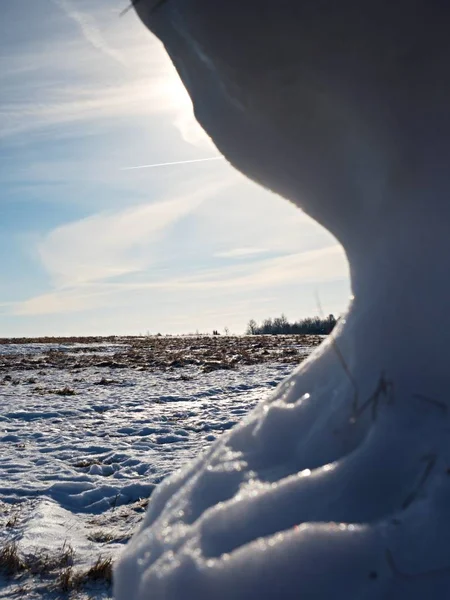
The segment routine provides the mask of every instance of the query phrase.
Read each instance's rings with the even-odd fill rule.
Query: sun
[[[174,117],[173,124],[187,143],[193,145],[206,148],[214,148],[214,144],[195,119],[192,102],[174,67],[168,63],[162,83],[164,100],[174,113]]]

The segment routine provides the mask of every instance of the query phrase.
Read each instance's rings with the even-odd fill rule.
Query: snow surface
[[[116,556],[142,520],[146,500],[160,481],[206,450],[211,443],[232,427],[291,370],[290,364],[270,363],[205,373],[197,366],[161,370],[151,369],[92,367],[71,370],[66,368],[21,369],[21,356],[40,358],[51,346],[44,344],[0,345],[0,353],[17,356],[16,367],[0,373],[0,546],[15,539],[20,551],[55,554],[68,543],[75,552],[75,568],[89,566],[100,556]],[[25,586],[27,598],[52,598],[50,582],[27,578],[12,582],[0,576],[0,598],[10,598]],[[86,596],[98,598],[109,596],[109,591],[99,585]],[[101,349],[96,343],[95,353],[113,354],[118,348],[112,344]],[[74,396],[61,396],[52,392],[67,387],[74,390]],[[54,350],[71,352],[75,346],[54,345]],[[102,379],[111,382],[107,385],[97,385]]]

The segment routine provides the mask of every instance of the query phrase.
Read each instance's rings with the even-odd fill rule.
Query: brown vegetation
[[[16,543],[12,541],[5,544],[0,550],[0,573],[13,579],[19,576],[26,577],[37,577],[48,581],[49,588],[59,589],[65,593],[85,586],[92,582],[101,582],[109,586],[112,581],[113,562],[111,557],[99,556],[93,565],[83,569],[75,569],[74,564],[75,554],[72,547],[68,544],[64,544],[60,551],[53,554],[38,552],[32,552],[24,553],[20,552]]]
[[[270,362],[297,364],[308,354],[311,348],[321,344],[322,336],[313,335],[258,336],[215,336],[170,337],[156,336],[113,338],[72,338],[68,339],[48,338],[47,343],[63,343],[68,346],[64,349],[43,349],[41,354],[10,354],[0,355],[0,373],[14,368],[14,371],[60,369],[75,371],[91,367],[99,369],[119,370],[125,368],[141,370],[174,370],[189,366],[199,367],[205,373],[220,369],[230,369],[242,366]],[[97,385],[120,385],[120,380],[101,377]],[[97,345],[101,342],[114,342],[116,347],[114,352],[105,354],[105,346]],[[49,392],[64,395],[72,395],[76,392],[68,387],[61,390],[50,390]],[[15,384],[7,372],[0,380],[0,384]],[[8,343],[29,343],[44,340],[8,340]],[[70,346],[75,343],[94,344],[87,347]],[[304,346],[305,352],[297,349]],[[7,342],[0,340],[0,344]]]

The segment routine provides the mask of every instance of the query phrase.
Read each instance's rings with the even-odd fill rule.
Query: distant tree
[[[290,326],[286,317],[283,313],[281,317],[277,317],[273,319],[272,326],[272,333],[275,334],[285,334],[289,333],[290,327]]]
[[[273,330],[273,322],[271,318],[269,318],[264,320],[261,327],[262,329],[262,333],[265,334],[271,334]]]
[[[331,314],[327,318],[313,317],[309,317],[290,324],[285,315],[282,315],[273,319],[269,318],[264,320],[260,325],[253,319],[249,321],[246,331],[246,335],[259,335],[300,334],[327,335],[331,333],[337,322],[335,316]]]
[[[224,328],[224,334],[225,336],[229,336],[230,335],[230,331],[228,327],[226,325]]]
[[[246,331],[246,335],[254,335],[258,334],[258,326],[257,322],[253,319],[251,319],[248,324],[247,327]]]

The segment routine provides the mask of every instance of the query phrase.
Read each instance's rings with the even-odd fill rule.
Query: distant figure
[[[296,204],[332,232],[345,247],[350,265],[354,299],[329,340],[242,423],[219,439],[204,456],[164,482],[151,499],[144,524],[126,550],[116,570],[115,594],[118,600],[370,600],[442,600],[450,598],[450,369],[448,365],[450,326],[450,4],[442,0],[138,0],[135,7],[144,24],[162,40],[193,100],[196,117],[227,159],[244,174]]]

